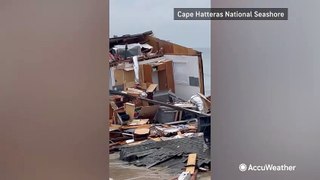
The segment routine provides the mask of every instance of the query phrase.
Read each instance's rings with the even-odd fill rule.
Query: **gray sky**
[[[130,34],[139,33],[152,30],[156,37],[189,47],[196,48],[210,48],[210,21],[173,21],[173,8],[210,8],[210,0],[110,0],[110,37],[114,35],[120,36],[126,34]]]

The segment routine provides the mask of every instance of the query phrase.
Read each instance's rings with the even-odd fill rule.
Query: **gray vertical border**
[[[106,92],[107,97],[105,103],[106,101],[106,107],[107,117],[106,119],[107,121],[106,125],[107,129],[106,142],[107,146],[106,150],[107,162],[106,160],[107,168],[106,167],[108,177],[109,179],[109,166],[110,168],[109,161],[109,125],[109,105],[109,79],[110,81],[109,74],[110,76],[109,67],[109,55],[108,53],[106,60],[106,69],[107,73],[106,80],[107,87]],[[109,53],[109,41],[110,21],[110,9],[109,11],[110,5],[110,0],[107,0],[107,26],[106,41],[107,45],[106,43],[107,49],[106,47],[106,52]]]
[[[297,180],[306,179],[315,180],[320,179],[318,162],[320,161],[319,125],[320,89],[320,67],[319,58],[320,26],[318,22],[319,16],[317,9],[320,5],[319,1],[292,1],[288,0],[280,1],[273,0],[263,1],[245,1],[215,0],[212,4],[215,8],[260,7],[280,7],[289,9],[289,20],[280,22],[268,21],[212,21],[212,77],[213,116],[212,138],[213,150],[213,180],[249,180],[253,179],[266,180]],[[241,172],[237,169],[240,163],[266,164],[265,163],[296,165],[296,172]]]
[[[108,152],[107,139],[108,135],[106,127],[108,122],[106,108],[108,75],[107,70],[108,12],[108,1],[92,0],[15,0],[0,0],[0,7],[0,147],[0,180],[78,180],[99,179],[104,180],[108,179]]]
[[[213,87],[214,87],[213,84],[213,55],[214,57],[213,50],[212,46],[214,41],[212,34],[213,35],[212,31],[213,29],[213,24],[211,20],[210,22],[210,29],[211,27],[210,36],[211,41],[210,44],[211,51],[210,55],[211,63],[210,62],[211,68],[211,73],[210,71],[211,76],[210,81],[211,79],[210,86],[211,84],[210,90],[211,88],[211,128],[211,154],[210,152],[211,160],[211,179],[214,179],[214,146],[215,148],[214,143],[215,142],[213,136],[214,138],[214,121],[215,123],[214,114],[214,106],[215,98],[213,92],[214,92]],[[211,0],[210,3],[210,8],[214,8],[213,4],[214,0]]]

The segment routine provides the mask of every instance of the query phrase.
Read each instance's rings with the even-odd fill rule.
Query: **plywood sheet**
[[[143,67],[143,78],[145,83],[150,83],[154,82],[152,80],[152,69],[151,65],[147,64],[144,64]]]
[[[135,75],[134,77],[134,72],[133,70],[127,71],[126,71],[122,69],[115,69],[114,72],[115,85],[118,86],[116,85],[121,85],[125,83],[126,82],[130,82],[134,81]]]

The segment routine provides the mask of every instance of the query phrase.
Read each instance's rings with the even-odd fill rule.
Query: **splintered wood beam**
[[[171,104],[167,104],[167,103],[154,100],[148,99],[149,98],[137,97],[121,92],[112,90],[109,90],[109,93],[112,94],[122,95],[127,97],[134,98],[138,98],[142,100],[146,101],[150,103],[156,104],[164,106],[169,107],[176,110],[181,110],[197,114],[201,116],[210,117],[211,115],[212,114],[207,114],[194,110],[181,107],[172,105]]]
[[[189,172],[190,174],[194,174],[195,170],[197,155],[196,153],[191,153],[193,154],[189,154],[187,164],[186,172]]]

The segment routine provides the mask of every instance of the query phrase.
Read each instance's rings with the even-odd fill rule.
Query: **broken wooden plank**
[[[211,103],[211,102],[208,98],[207,100],[207,96],[206,98],[202,93],[197,93],[203,100],[209,103]]]
[[[121,128],[121,125],[112,124],[110,125],[109,126],[109,131],[113,131],[118,130]]]
[[[134,134],[134,139],[135,141],[139,141],[147,139],[149,135],[150,131],[150,129],[148,128],[138,128],[140,129],[135,129]]]
[[[146,91],[147,93],[151,93],[155,91],[158,86],[158,84],[150,84]]]
[[[114,101],[110,101],[110,105],[113,110],[117,110],[118,108],[118,107],[115,103]]]
[[[195,170],[197,155],[196,153],[191,153],[193,154],[189,154],[187,164],[186,172],[188,172],[192,174],[194,174]]]
[[[138,128],[140,129],[136,129],[134,132],[134,134],[140,135],[144,135],[149,134],[150,130],[147,128]]]
[[[152,140],[157,142],[162,141],[161,138],[157,137],[158,138],[149,138]]]
[[[125,130],[130,129],[145,128],[150,128],[151,126],[151,124],[144,124],[146,125],[142,125],[130,126],[122,126],[121,129]]]
[[[128,88],[128,91],[134,92],[138,94],[140,94],[144,92],[144,91],[134,88]]]
[[[128,123],[129,126],[138,125],[143,125],[148,123],[149,119],[133,119],[132,121]]]

